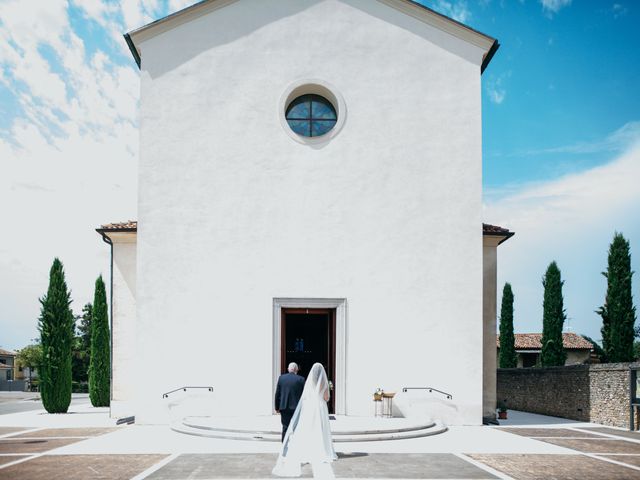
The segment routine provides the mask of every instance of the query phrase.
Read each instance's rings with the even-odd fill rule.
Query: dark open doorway
[[[282,335],[281,342],[281,373],[286,372],[289,362],[296,362],[300,368],[299,374],[306,378],[311,366],[317,362],[324,366],[330,381],[335,384],[335,309],[283,308],[281,317],[282,321],[281,330]],[[335,391],[332,391],[329,405],[329,412],[334,414],[335,396]]]

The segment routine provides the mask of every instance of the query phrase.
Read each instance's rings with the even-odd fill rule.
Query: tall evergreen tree
[[[511,284],[505,283],[503,290],[500,320],[500,341],[499,364],[499,368],[513,368],[517,367],[517,355],[515,349],[515,341],[513,323],[513,303],[514,299]]]
[[[80,322],[78,326],[78,330],[81,341],[81,348],[89,354],[90,353],[91,335],[92,312],[93,310],[92,303],[89,302],[84,305],[82,309],[82,314],[79,318]]]
[[[71,400],[72,376],[72,348],[74,337],[74,317],[70,307],[71,301],[69,292],[67,288],[63,266],[59,259],[55,258],[51,269],[48,290],[45,296],[40,299],[41,311],[39,322],[42,350],[42,361],[39,370],[41,396],[44,407],[50,413],[66,413]]]
[[[82,314],[76,317],[78,335],[74,340],[72,368],[73,374],[73,380],[79,382],[87,382],[89,369],[90,355],[91,331],[92,303],[86,303],[82,310]]]
[[[634,360],[633,343],[635,334],[634,327],[636,315],[632,297],[632,282],[631,259],[629,243],[622,234],[616,232],[609,249],[607,271],[602,273],[607,279],[607,291],[604,305],[597,310],[603,320],[602,333],[604,350],[609,362],[628,362]]]
[[[105,286],[101,275],[95,282],[95,290],[91,324],[91,334],[89,378],[89,392],[92,405],[96,407],[110,406],[110,336],[108,318],[108,311]]]
[[[543,327],[541,361],[541,366],[560,366],[565,364],[566,358],[566,353],[563,346],[562,332],[564,321],[566,317],[563,305],[563,299],[562,288],[564,283],[561,279],[561,273],[555,261],[554,260],[549,266],[542,281],[544,289],[543,312]]]

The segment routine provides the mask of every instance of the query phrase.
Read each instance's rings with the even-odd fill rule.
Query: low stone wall
[[[615,363],[617,364],[579,365],[558,367],[536,368],[498,369],[497,380],[497,401],[506,400],[508,409],[512,409],[620,427],[629,428],[629,393],[630,363]]]

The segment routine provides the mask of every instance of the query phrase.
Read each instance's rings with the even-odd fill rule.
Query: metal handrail
[[[176,392],[181,391],[181,390],[186,392],[188,388],[189,389],[206,389],[211,392],[213,392],[213,387],[209,386],[184,386],[171,391],[167,392],[162,395],[162,398],[168,398],[169,395]]]
[[[401,390],[406,393],[409,390],[428,390],[430,393],[434,391],[446,396],[447,399],[453,399],[452,395],[446,392],[436,389],[432,387],[405,387]]]

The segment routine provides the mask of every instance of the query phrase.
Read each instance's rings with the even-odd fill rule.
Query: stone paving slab
[[[7,454],[40,453],[50,450],[68,445],[83,440],[79,439],[47,439],[35,440],[6,438],[8,439],[0,439],[0,453]]]
[[[547,428],[497,428],[497,430],[503,431],[514,434],[529,437],[569,437],[592,438],[602,438],[602,436],[587,432],[578,432],[574,430],[567,429]]]
[[[277,459],[277,454],[182,454],[144,479],[147,480],[167,480],[188,479],[193,480],[226,479],[247,478],[245,479],[269,478]],[[313,478],[310,465],[304,465],[302,472],[302,478]]]
[[[10,463],[14,461],[26,458],[25,456],[19,455],[3,455],[1,456],[0,457],[0,466],[3,465]],[[0,479],[2,476],[2,470],[0,470]]]
[[[551,479],[574,480],[631,480],[640,479],[640,471],[582,455],[519,454],[470,454],[468,456],[510,476],[518,480],[547,480]]]
[[[636,456],[637,455],[598,455],[600,456],[608,458],[616,461],[621,462],[638,467],[640,467],[640,455]]]
[[[580,427],[581,430],[591,431],[613,435],[620,437],[628,438],[640,441],[640,432],[635,431],[621,430],[611,428],[603,427]]]
[[[124,480],[133,477],[164,459],[167,455],[62,455],[52,456],[44,455],[15,465],[0,469],[0,479],[23,480]]]
[[[411,479],[497,479],[495,476],[453,454],[441,453],[419,454],[409,454],[377,453],[379,454],[347,455],[343,456],[332,465],[336,478],[350,478]]]
[[[623,440],[602,438],[596,439],[574,439],[552,438],[538,439],[541,441],[576,450],[580,452],[589,453],[608,453],[631,454],[640,454],[640,444],[633,443]]]
[[[61,437],[93,437],[119,430],[119,428],[115,427],[113,428],[65,428],[45,429],[21,434],[13,435],[9,438],[38,438]]]
[[[354,453],[352,454],[339,454],[339,460],[331,465],[336,478],[432,479],[493,479],[498,478],[478,467],[452,454],[376,454]],[[250,478],[271,478],[271,472],[278,456],[274,454],[183,454],[148,476],[146,480],[174,480],[187,478],[192,480]],[[312,471],[310,465],[304,465],[302,478],[312,478]]]

